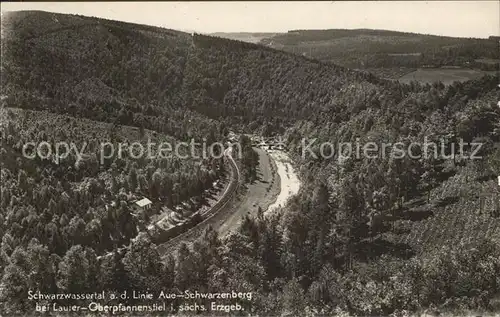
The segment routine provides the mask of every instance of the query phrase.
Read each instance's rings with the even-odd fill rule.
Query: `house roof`
[[[152,203],[148,198],[144,198],[142,199],[137,201],[134,203],[140,207],[143,207]]]

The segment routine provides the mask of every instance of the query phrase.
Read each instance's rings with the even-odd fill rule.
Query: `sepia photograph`
[[[446,1],[366,1],[2,2],[1,7],[0,173],[0,316],[239,316],[321,317],[380,316],[403,317],[500,316],[500,1]]]

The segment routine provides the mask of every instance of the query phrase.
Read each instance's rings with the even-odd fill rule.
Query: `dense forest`
[[[196,34],[192,35],[159,28],[86,17],[30,11],[9,14],[2,22],[2,41],[1,184],[0,311],[8,315],[33,312],[33,302],[27,300],[27,291],[36,289],[46,293],[139,290],[178,292],[185,290],[254,292],[252,301],[240,300],[247,314],[295,316],[316,315],[394,315],[433,310],[452,312],[500,311],[500,187],[496,184],[500,169],[500,110],[497,103],[499,76],[450,85],[391,82],[366,73],[258,45]],[[303,183],[300,192],[270,217],[259,210],[244,219],[237,231],[223,237],[209,229],[191,245],[181,244],[175,254],[160,254],[126,203],[143,196],[151,197],[156,205],[174,206],[184,200],[195,199],[225,172],[222,160],[166,160],[121,158],[98,163],[97,142],[168,140],[175,142],[205,138],[210,142],[224,139],[229,131],[284,136]],[[479,160],[451,156],[395,159],[390,157],[331,159],[303,157],[302,138],[331,142],[421,143],[426,138],[443,143],[448,155],[459,141],[482,143]],[[90,154],[82,161],[72,155],[59,164],[53,158],[29,160],[22,156],[23,143],[60,140],[89,144]],[[248,138],[242,137],[244,177],[248,183],[256,179],[256,155],[251,149]],[[118,247],[130,243],[128,250]]]

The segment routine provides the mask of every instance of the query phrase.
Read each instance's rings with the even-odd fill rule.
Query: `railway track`
[[[202,221],[183,233],[180,234],[157,246],[158,251],[162,256],[170,253],[166,252],[176,247],[182,242],[191,242],[202,234],[205,229],[209,226],[213,226],[222,220],[227,216],[227,209],[225,208],[233,199],[239,188],[241,175],[238,167],[230,153],[230,149],[228,149],[226,154],[231,170],[231,181],[222,197],[218,202],[202,215],[203,219]]]

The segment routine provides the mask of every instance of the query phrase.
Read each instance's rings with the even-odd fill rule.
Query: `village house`
[[[152,201],[145,197],[141,199],[135,202],[134,201],[134,206],[137,211],[145,211],[150,209],[152,204]]]

